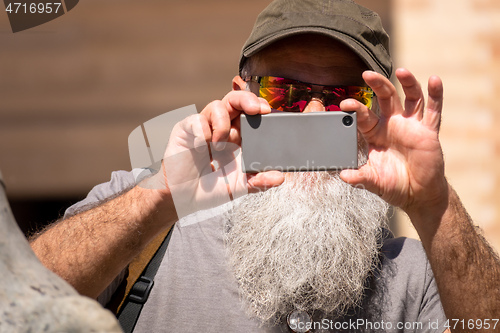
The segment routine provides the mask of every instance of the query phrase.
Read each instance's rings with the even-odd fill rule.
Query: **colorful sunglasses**
[[[374,93],[371,88],[363,86],[324,86],[302,82],[295,80],[271,76],[251,76],[244,79],[247,82],[255,82],[259,84],[259,88],[258,92],[251,87],[251,91],[263,98],[270,104],[271,108],[279,111],[296,112],[302,112],[313,97],[320,96],[319,98],[327,111],[340,111],[340,102],[346,99],[353,98],[370,108],[372,107]]]

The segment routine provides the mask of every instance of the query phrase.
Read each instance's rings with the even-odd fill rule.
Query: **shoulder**
[[[389,281],[397,289],[401,288],[407,292],[411,290],[420,289],[427,284],[433,279],[432,271],[428,262],[426,254],[420,241],[408,238],[400,237],[398,238],[391,238],[384,241],[381,251],[381,275],[384,279]]]
[[[389,238],[384,241],[382,246],[381,253],[384,258],[388,260],[394,260],[398,261],[405,260],[428,261],[423,247],[420,241],[413,239],[402,237],[396,238]]]
[[[397,281],[404,281],[409,284],[416,285],[423,284],[426,289],[434,279],[433,273],[425,251],[421,242],[410,238],[401,237],[397,238],[392,238],[385,240],[381,250],[381,256],[382,270],[390,271],[395,275],[397,271]]]

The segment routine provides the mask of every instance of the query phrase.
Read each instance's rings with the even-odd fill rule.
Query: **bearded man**
[[[137,186],[131,173],[115,172],[112,182],[96,187],[84,203],[101,203],[92,209],[82,210],[83,203],[71,208],[67,215],[82,211],[57,223],[34,240],[31,245],[43,262],[71,283],[82,293],[91,297],[99,296],[155,236],[174,225],[169,247],[156,276],[154,287],[135,327],[135,332],[261,332],[414,331],[443,332],[451,327],[445,319],[492,319],[500,310],[499,300],[500,266],[497,257],[478,233],[444,175],[444,164],[438,136],[443,96],[442,82],[437,76],[429,78],[427,107],[420,86],[409,70],[399,69],[396,74],[406,96],[404,108],[389,78],[392,72],[387,36],[376,14],[349,0],[275,0],[259,16],[253,31],[242,52],[239,75],[233,79],[233,90],[221,100],[210,103],[201,113],[184,119],[172,131],[160,171]],[[311,93],[302,98],[298,111],[307,113],[338,109],[358,113],[360,169],[335,172],[286,173],[272,171],[244,175],[230,145],[240,145],[240,114],[265,114],[284,107],[275,97],[259,93],[271,79],[280,83],[285,91],[298,84],[312,86]],[[388,205],[400,206],[409,216],[423,242],[392,238],[386,227]],[[230,150],[233,166],[209,174],[210,182],[200,170],[212,169],[211,161],[205,164],[197,155],[207,151],[206,142],[211,144],[211,156]],[[352,87],[351,92],[372,88],[378,100],[360,99],[358,94],[345,94],[336,103],[325,99],[325,93],[338,92],[337,87]],[[195,203],[197,212],[183,217],[175,198]],[[234,201],[223,204],[222,195],[229,188]],[[106,199],[127,189],[120,197]]]

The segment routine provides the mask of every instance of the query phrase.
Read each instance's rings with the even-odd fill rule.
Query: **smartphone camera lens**
[[[353,120],[354,121],[352,116],[344,116],[342,120],[342,123],[347,127],[351,126],[353,124]]]

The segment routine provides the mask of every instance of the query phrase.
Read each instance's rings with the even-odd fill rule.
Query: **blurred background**
[[[195,103],[199,111],[211,100],[222,98],[231,88],[231,79],[236,75],[240,50],[250,32],[257,15],[270,0],[234,1],[210,0],[141,0],[84,0],[68,13],[48,23],[22,32],[12,33],[6,12],[0,14],[0,167],[14,214],[24,232],[28,233],[58,218],[69,205],[82,199],[94,185],[108,180],[112,170],[130,170],[127,141],[130,132],[144,122],[165,112]],[[397,67],[404,66],[413,71],[425,88],[428,76],[435,74],[441,76],[445,85],[445,103],[441,135],[449,180],[461,197],[470,214],[496,249],[500,249],[500,108],[494,97],[500,87],[500,3],[496,0],[361,0],[357,2],[378,12],[392,38],[392,53]],[[395,211],[392,227],[396,235],[417,236],[403,212]]]

